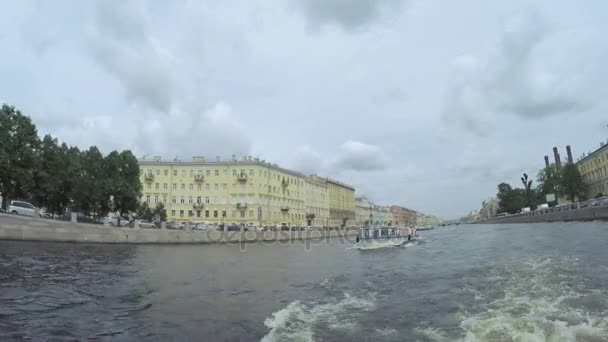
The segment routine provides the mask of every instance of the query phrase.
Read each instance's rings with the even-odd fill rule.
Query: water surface
[[[608,341],[608,225],[604,223],[553,223],[543,224],[457,226],[421,232],[422,240],[403,247],[360,251],[352,248],[352,242],[336,240],[318,242],[309,246],[277,244],[224,245],[154,246],[96,245],[16,242],[0,241],[0,341],[27,339],[41,340],[66,339],[133,340],[302,341]]]

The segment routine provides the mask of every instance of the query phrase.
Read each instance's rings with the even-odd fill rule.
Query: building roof
[[[602,145],[598,148],[592,152],[587,155],[586,155],[578,160],[577,160],[575,164],[581,164],[589,159],[591,159],[594,155],[599,153],[603,150],[608,148],[608,143]]]
[[[190,161],[172,160],[174,161],[152,160],[139,159],[138,161],[141,166],[171,166],[175,165],[184,166],[207,166],[230,165],[255,165],[262,166],[300,177],[307,177],[307,176],[299,172],[280,167],[276,164],[269,163],[259,160],[226,160],[212,161],[201,159],[197,159]]]

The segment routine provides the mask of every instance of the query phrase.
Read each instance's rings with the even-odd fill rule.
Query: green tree
[[[567,164],[561,168],[561,187],[565,196],[573,203],[576,199],[584,199],[586,186],[583,180],[579,170],[574,164]]]
[[[0,193],[2,193],[2,207],[6,209],[6,200],[9,198],[29,198],[34,185],[34,177],[33,172],[36,160],[35,152],[38,146],[39,142],[35,125],[32,123],[30,118],[14,108],[14,107],[3,104],[0,110]]]
[[[533,181],[528,179],[528,175],[524,172],[521,178],[521,180],[524,186],[524,190],[527,207],[532,208],[533,204],[532,200],[533,192],[532,185]]]
[[[103,156],[96,146],[92,146],[87,151],[81,152],[77,178],[75,182],[73,197],[75,208],[80,210],[84,213],[96,217],[105,216],[109,210],[109,200],[106,189],[107,179],[103,169],[103,164],[104,160]]]
[[[526,202],[526,195],[524,190],[519,188],[513,189],[509,184],[505,183],[498,184],[498,190],[497,197],[499,200],[499,204],[498,213],[502,213],[504,212],[513,214],[518,212],[525,206]]]
[[[166,222],[167,218],[167,214],[166,209],[163,203],[161,202],[162,203],[158,203],[153,212],[154,217],[156,217],[157,214],[159,217],[161,222]]]
[[[550,166],[542,169],[538,172],[537,177],[537,184],[538,182],[537,190],[544,199],[547,194],[555,194],[556,198],[560,196],[562,192],[561,187],[561,174],[558,170],[555,164],[551,164]]]
[[[60,148],[56,139],[53,139],[50,135],[46,135],[40,143],[40,146],[36,154],[37,160],[37,164],[34,170],[34,181],[36,186],[32,192],[32,201],[36,204],[45,208],[48,213],[61,213],[62,204],[61,197],[63,193],[61,187],[61,175],[63,168]]]
[[[139,164],[135,156],[129,151],[124,151],[120,153],[113,151],[104,158],[104,170],[106,177],[106,195],[113,199],[112,204],[115,210],[122,215],[138,210],[139,205],[139,199],[141,196],[142,186],[139,177],[140,173]]]
[[[143,202],[137,209],[137,217],[144,220],[149,221],[153,221],[154,217],[154,215],[153,211],[149,207],[147,202]]]

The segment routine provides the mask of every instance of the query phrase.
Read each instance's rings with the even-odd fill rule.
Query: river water
[[[588,341],[608,341],[608,223],[572,223],[454,226],[419,233],[423,239],[404,247],[369,250],[352,249],[352,241],[317,241],[311,244],[277,244],[160,246],[92,245],[0,241],[0,341],[30,339],[36,341],[81,339],[166,341],[175,340],[228,341]]]

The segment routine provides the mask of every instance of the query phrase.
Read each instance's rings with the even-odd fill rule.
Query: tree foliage
[[[499,203],[498,213],[508,213],[513,214],[519,212],[522,208],[526,206],[526,197],[525,190],[518,188],[512,188],[510,184],[504,183],[498,184],[498,191],[497,196]]]
[[[566,198],[573,202],[575,200],[584,198],[585,194],[585,189],[586,187],[579,170],[574,164],[567,164],[561,168],[561,187]]]
[[[562,180],[561,179],[561,173],[559,173],[555,164],[551,164],[550,166],[542,169],[538,172],[537,177],[537,190],[543,197],[549,194],[555,194],[556,198],[560,196],[562,192],[561,187]]]
[[[137,210],[142,188],[139,178],[140,171],[138,161],[130,151],[112,151],[105,157],[97,147],[93,146],[81,152],[77,147],[70,147],[49,135],[44,136],[40,141],[35,126],[28,117],[13,107],[3,105],[0,110],[0,191],[5,202],[8,198],[20,198],[32,201],[36,205],[44,208],[48,213],[61,215],[69,208],[79,211],[86,215],[100,217],[111,211],[117,211],[122,215]],[[7,203],[1,203],[5,209]]]

